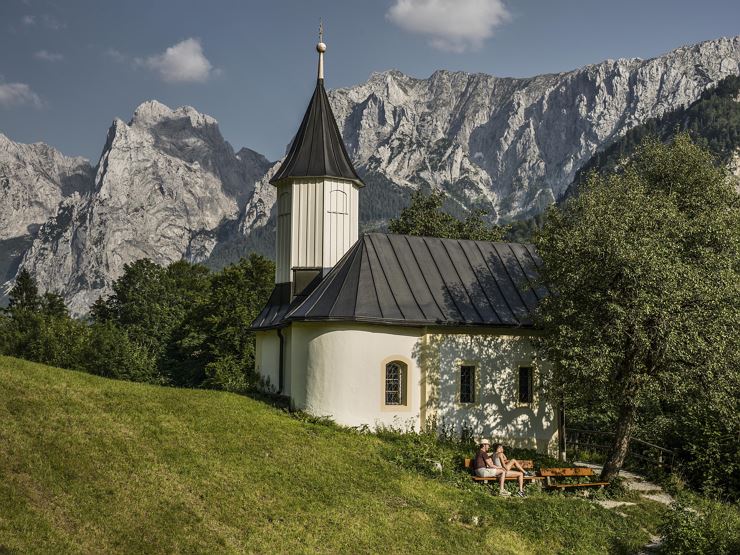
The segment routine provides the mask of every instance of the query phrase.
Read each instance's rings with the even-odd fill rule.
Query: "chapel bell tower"
[[[309,105],[284,161],[269,183],[277,187],[277,205],[278,213],[276,255],[276,286],[290,291],[290,299],[303,294],[307,286],[327,273],[358,239],[358,193],[363,184],[350,161],[332,111],[324,86],[323,56],[326,50],[322,28],[316,49],[319,55],[317,84]]]

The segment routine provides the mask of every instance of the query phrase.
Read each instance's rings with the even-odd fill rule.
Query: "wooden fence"
[[[675,452],[666,448],[636,438],[632,438],[629,445],[627,457],[625,461],[625,469],[634,468],[657,467],[669,473],[673,467],[675,460]],[[569,458],[574,459],[579,458],[579,454],[594,453],[606,457],[612,445],[613,432],[572,428],[566,428],[566,448]]]

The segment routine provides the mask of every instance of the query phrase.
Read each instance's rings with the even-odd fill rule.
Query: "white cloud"
[[[118,50],[113,48],[109,48],[103,52],[103,55],[111,59],[115,62],[122,63],[128,60],[127,56]]]
[[[40,17],[35,15],[26,15],[21,18],[22,23],[27,26],[33,26],[39,23],[45,27],[52,30],[61,30],[67,27],[66,23],[58,19],[54,16],[50,14],[42,14]]]
[[[495,28],[510,20],[510,14],[502,0],[395,0],[395,4],[386,13],[387,19],[407,31],[429,36],[431,45],[439,49],[459,53],[480,48],[485,40],[491,37]]]
[[[52,15],[48,14],[44,14],[42,17],[43,25],[52,30],[59,30],[66,29],[67,26],[65,22],[59,20]]]
[[[30,105],[37,108],[41,108],[44,104],[42,100],[27,84],[21,83],[0,83],[0,106],[7,108],[15,106]]]
[[[142,65],[158,72],[161,78],[167,82],[205,82],[212,74],[212,64],[205,56],[199,39],[189,38],[168,48],[161,54],[151,56],[144,60],[137,60],[137,65]]]
[[[60,53],[50,52],[46,50],[40,50],[34,54],[34,58],[44,61],[51,62],[55,62],[62,61],[65,57]]]

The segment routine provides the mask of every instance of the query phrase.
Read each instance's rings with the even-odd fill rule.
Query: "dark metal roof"
[[[290,307],[291,285],[289,282],[276,285],[271,294],[266,305],[251,324],[251,329],[267,329],[279,327],[285,324],[284,319]]]
[[[306,112],[285,159],[277,172],[270,181],[273,185],[288,178],[321,177],[334,177],[350,180],[363,185],[355,170],[347,153],[324,88],[323,79],[318,79],[316,87]]]
[[[260,320],[271,324],[257,326],[259,318],[252,327],[276,327],[294,321],[348,321],[404,325],[532,327],[531,314],[538,302],[548,294],[547,288],[535,285],[541,262],[532,245],[372,233],[364,235],[305,299],[296,300],[277,318]]]

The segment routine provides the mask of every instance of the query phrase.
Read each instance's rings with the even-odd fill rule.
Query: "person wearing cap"
[[[503,468],[497,467],[488,451],[490,447],[490,442],[486,439],[481,439],[479,443],[480,447],[475,457],[473,466],[474,472],[477,476],[486,478],[491,477],[499,477],[500,495],[511,495],[506,491],[504,487],[506,472]]]

